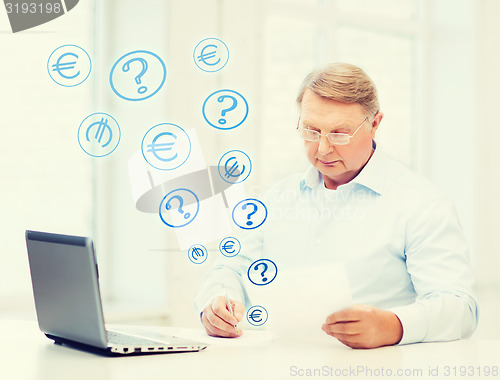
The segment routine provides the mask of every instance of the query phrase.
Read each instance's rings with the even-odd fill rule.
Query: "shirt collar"
[[[379,194],[382,194],[384,190],[386,178],[386,173],[385,158],[383,152],[381,152],[379,150],[375,150],[371,157],[359,174],[350,182],[356,183],[369,189]]]
[[[308,189],[312,189],[316,187],[320,184],[322,183],[322,177],[321,173],[313,166],[311,164],[304,174],[300,182],[300,191],[304,191]]]
[[[375,149],[371,157],[359,174],[354,179],[350,181],[350,184],[358,184],[371,190],[379,194],[383,193],[386,177],[385,157],[383,153],[379,151],[381,149]],[[304,192],[307,188],[312,189],[323,183],[321,174],[315,167],[311,165],[304,174],[300,182],[300,190]],[[376,146],[374,143],[374,149]]]

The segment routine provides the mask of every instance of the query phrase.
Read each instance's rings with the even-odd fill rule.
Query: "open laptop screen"
[[[97,347],[105,348],[107,344],[98,281],[98,276],[92,241],[88,238],[32,231],[26,231],[26,238],[35,303],[39,326],[44,333],[66,338]]]

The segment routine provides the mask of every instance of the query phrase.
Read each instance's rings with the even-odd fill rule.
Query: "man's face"
[[[326,136],[321,136],[320,141],[304,141],[307,156],[310,162],[322,173],[326,188],[336,189],[340,185],[347,183],[357,175],[371,157],[372,151],[372,141],[383,114],[379,113],[375,116],[370,117],[350,140],[348,145],[332,145]],[[331,132],[344,133],[352,135],[368,115],[365,109],[360,104],[350,104],[324,99],[307,88],[303,96],[301,107],[301,125],[305,128],[315,130],[324,135]]]

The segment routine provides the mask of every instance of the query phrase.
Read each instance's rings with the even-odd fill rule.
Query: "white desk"
[[[197,379],[278,379],[345,378],[358,369],[371,370],[373,378],[423,378],[500,379],[500,341],[471,339],[451,342],[418,344],[380,348],[372,350],[354,350],[333,341],[314,344],[286,339],[277,339],[263,347],[244,347],[240,348],[211,346],[202,352],[128,357],[105,357],[55,344],[39,331],[36,322],[26,322],[2,320],[0,324],[0,379],[5,380],[63,380],[88,380]],[[308,369],[322,371],[323,375],[305,376]],[[460,376],[461,366],[470,371],[470,375]],[[429,369],[438,370],[438,376],[429,377]],[[360,371],[355,378],[367,378],[366,372]],[[496,376],[491,375],[493,365],[497,368]],[[168,333],[169,328],[157,328]],[[489,369],[489,376],[484,375]]]

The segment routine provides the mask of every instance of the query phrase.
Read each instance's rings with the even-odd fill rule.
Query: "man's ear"
[[[370,131],[372,135],[372,139],[373,138],[375,137],[375,133],[379,126],[383,118],[384,114],[380,112],[378,112],[374,117],[371,125],[371,129]]]

